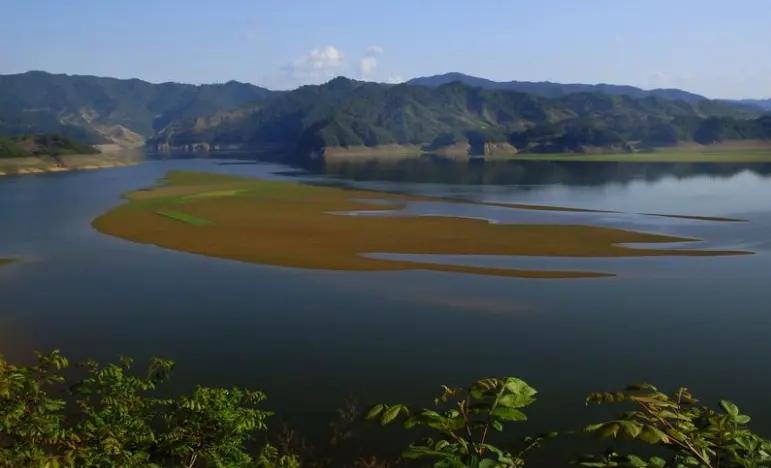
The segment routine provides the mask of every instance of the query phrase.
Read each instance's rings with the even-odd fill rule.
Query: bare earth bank
[[[140,150],[122,147],[114,144],[96,145],[102,154],[88,155],[72,155],[59,157],[61,164],[56,158],[49,156],[11,158],[0,159],[0,176],[10,175],[35,174],[76,170],[84,170],[133,165],[141,161],[143,156]]]

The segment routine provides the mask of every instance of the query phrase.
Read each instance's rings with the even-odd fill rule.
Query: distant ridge
[[[549,98],[558,98],[569,94],[586,92],[613,95],[622,95],[636,98],[655,97],[663,99],[691,101],[707,100],[707,97],[677,89],[658,89],[646,90],[632,86],[607,84],[566,84],[546,81],[542,82],[512,81],[500,82],[456,72],[452,72],[443,74],[416,78],[407,81],[407,84],[436,87],[456,81],[459,81],[470,86],[491,90],[504,90],[528,93],[534,94]]]
[[[727,102],[738,102],[744,104],[753,105],[761,108],[767,111],[771,111],[771,98],[767,99],[755,99],[729,100],[724,100]]]

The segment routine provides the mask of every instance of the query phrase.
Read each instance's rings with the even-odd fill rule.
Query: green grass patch
[[[208,220],[201,218],[177,211],[156,211],[155,213],[162,216],[178,221],[195,226],[202,226],[207,225],[212,223]]]
[[[180,199],[183,200],[202,198],[222,197],[229,196],[236,196],[240,194],[244,193],[250,190],[249,188],[241,188],[243,189],[222,190],[207,192],[186,196]]]

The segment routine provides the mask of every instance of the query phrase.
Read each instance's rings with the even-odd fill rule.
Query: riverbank
[[[63,172],[77,170],[90,170],[133,165],[141,161],[144,157],[139,150],[122,148],[115,145],[103,145],[98,147],[102,154],[88,155],[77,155],[61,156],[57,159],[51,156],[44,156],[9,158],[0,159],[0,176],[49,173],[54,172]]]
[[[468,143],[429,149],[416,145],[398,145],[335,147],[327,147],[324,152],[324,159],[330,162],[340,162],[367,159],[403,159],[430,155],[459,160],[513,161],[520,160],[610,162],[709,163],[771,163],[771,141],[730,141],[708,145],[702,145],[694,143],[681,143],[675,147],[659,148],[647,152],[625,153],[621,152],[611,153],[596,152],[578,153],[520,153],[512,146],[505,143],[498,144],[486,143],[482,151],[474,151]]]

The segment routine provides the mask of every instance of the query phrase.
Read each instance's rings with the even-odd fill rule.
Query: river
[[[487,376],[519,376],[540,390],[539,401],[529,412],[534,430],[569,428],[586,415],[582,400],[587,392],[619,389],[629,382],[648,381],[664,388],[685,385],[707,402],[729,397],[756,420],[755,429],[771,435],[771,409],[766,400],[771,381],[764,369],[771,351],[771,290],[771,167],[759,164],[748,166],[584,163],[493,165],[423,162],[333,166],[314,174],[299,173],[283,165],[216,159],[171,158],[123,168],[0,178],[0,257],[16,257],[22,261],[0,269],[0,353],[18,361],[28,360],[32,349],[61,348],[71,359],[162,355],[178,360],[174,388],[187,389],[194,384],[253,387],[266,391],[270,407],[291,421],[320,426],[349,393],[362,402],[429,402],[441,383],[459,385]],[[90,220],[121,202],[120,193],[150,186],[169,169],[191,169],[509,203],[570,206],[623,212],[616,214],[524,213],[503,208],[413,204],[411,214],[453,215],[488,218],[503,222],[535,221],[599,224],[705,239],[699,246],[752,250],[756,255],[731,257],[610,259],[472,258],[450,257],[430,260],[482,265],[583,268],[618,273],[614,278],[567,280],[534,280],[419,271],[368,273],[314,271],[254,265],[169,251],[105,236],[90,228]],[[737,217],[748,222],[726,223],[643,216],[634,213]]]

